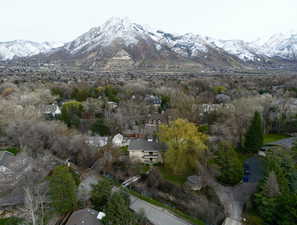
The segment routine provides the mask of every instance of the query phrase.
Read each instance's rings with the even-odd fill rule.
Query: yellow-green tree
[[[199,128],[194,124],[183,119],[178,119],[173,121],[168,125],[161,125],[158,134],[162,143],[163,141],[167,146],[167,150],[164,155],[164,159],[165,167],[171,170],[175,174],[185,174],[188,170],[192,170],[196,168],[201,152],[207,149],[206,141],[208,136],[200,132],[199,133]]]

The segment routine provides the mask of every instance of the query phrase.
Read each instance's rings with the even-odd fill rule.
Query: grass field
[[[289,137],[288,135],[280,134],[267,134],[265,135],[264,136],[264,144],[269,144],[267,143],[275,142],[279,140],[284,139]]]

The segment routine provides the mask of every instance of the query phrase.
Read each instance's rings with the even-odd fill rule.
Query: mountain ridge
[[[91,69],[95,69],[104,68],[106,63],[119,51],[124,50],[130,55],[134,62],[135,66],[156,67],[166,64],[167,67],[178,67],[185,65],[200,69],[221,67],[220,68],[234,67],[237,68],[247,68],[257,66],[263,66],[276,60],[293,61],[297,61],[297,33],[277,34],[269,38],[265,42],[263,39],[252,42],[248,42],[241,40],[223,40],[197,34],[188,33],[184,34],[174,34],[145,26],[132,22],[127,18],[121,18],[113,17],[100,26],[92,28],[72,41],[52,48],[41,45],[34,50],[30,51],[26,49],[28,53],[15,55],[11,53],[7,56],[2,58],[11,60],[15,57],[29,57],[45,59],[56,62],[60,62],[67,61],[67,63],[82,66]],[[2,43],[0,43],[0,59],[1,61],[1,51]]]

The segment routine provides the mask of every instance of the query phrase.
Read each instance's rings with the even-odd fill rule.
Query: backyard
[[[275,142],[282,139],[289,138],[289,136],[284,134],[267,134],[265,135],[264,136],[264,142],[262,143],[266,144],[270,143]]]

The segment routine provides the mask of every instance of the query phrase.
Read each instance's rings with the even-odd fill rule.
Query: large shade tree
[[[208,136],[200,132],[199,133],[199,128],[194,124],[183,119],[178,119],[173,121],[168,125],[161,125],[158,134],[162,143],[163,141],[167,146],[167,150],[164,155],[165,166],[171,170],[175,174],[183,174],[190,170],[192,170],[196,168],[201,152],[207,149],[206,141]]]
[[[82,115],[83,109],[83,107],[81,103],[76,101],[72,101],[64,103],[61,112],[62,112],[61,116],[61,120],[62,120],[70,127],[78,127],[80,124],[80,119]]]

